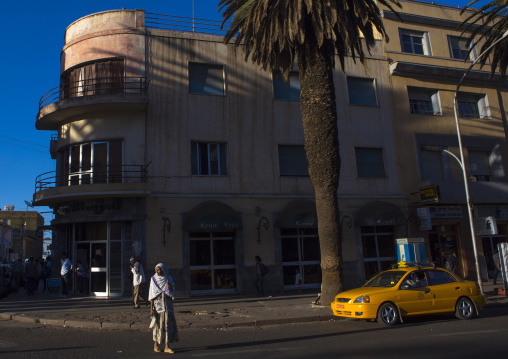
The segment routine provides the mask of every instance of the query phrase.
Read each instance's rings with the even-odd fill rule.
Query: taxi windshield
[[[401,279],[407,272],[405,271],[386,271],[388,272],[383,272],[374,277],[365,284],[364,287],[394,287]]]

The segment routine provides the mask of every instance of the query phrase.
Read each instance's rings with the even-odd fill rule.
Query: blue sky
[[[2,71],[0,94],[1,111],[0,116],[1,129],[0,134],[0,209],[7,205],[15,205],[16,210],[27,210],[24,200],[32,201],[36,177],[43,173],[55,170],[55,161],[51,160],[49,148],[52,131],[37,131],[34,126],[40,98],[49,90],[59,85],[60,66],[59,59],[66,27],[79,18],[97,12],[116,9],[143,9],[147,12],[187,17],[192,17],[193,0],[181,0],[139,1],[133,0],[93,0],[78,2],[54,0],[44,2],[29,0],[4,2],[3,8],[1,40],[3,50],[0,54],[0,67]],[[221,18],[217,11],[218,0],[194,0],[194,14],[196,18],[220,20]],[[468,1],[439,1],[439,3],[463,7]],[[52,217],[51,213],[42,213],[48,225]],[[49,207],[35,207],[38,212],[50,211]]]

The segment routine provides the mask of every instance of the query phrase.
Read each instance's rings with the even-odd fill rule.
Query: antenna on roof
[[[26,200],[24,201],[27,206],[27,210],[28,212],[28,207],[34,208],[34,205],[30,202]]]

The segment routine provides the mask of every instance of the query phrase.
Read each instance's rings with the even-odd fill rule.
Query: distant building
[[[12,258],[13,247],[12,249],[13,241],[13,234],[14,228],[7,223],[7,220],[0,220],[0,261],[10,261]]]
[[[36,211],[15,211],[12,205],[12,209],[7,211],[0,211],[0,222],[7,223],[12,229],[12,241],[10,257],[11,260],[19,258],[25,259],[31,256],[35,258],[40,258],[42,255],[42,234],[37,231],[40,227],[44,226],[44,218]]]

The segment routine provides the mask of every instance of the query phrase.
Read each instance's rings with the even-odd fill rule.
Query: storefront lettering
[[[306,222],[300,221],[296,221],[295,225],[299,228],[308,228],[315,227],[315,223],[314,221]]]
[[[220,222],[210,223],[202,222],[199,224],[199,228],[203,230],[232,229],[237,229],[238,225],[236,222]]]
[[[104,211],[111,210],[117,210],[121,209],[121,200],[116,200],[118,201],[111,202],[107,204],[99,204],[95,203],[91,204],[87,204],[86,202],[74,202],[66,205],[62,205],[58,207],[56,211],[60,215],[64,215],[79,212],[89,212],[96,215],[102,214]]]
[[[397,219],[379,219],[375,222],[379,225],[402,225],[403,223],[403,222]]]

